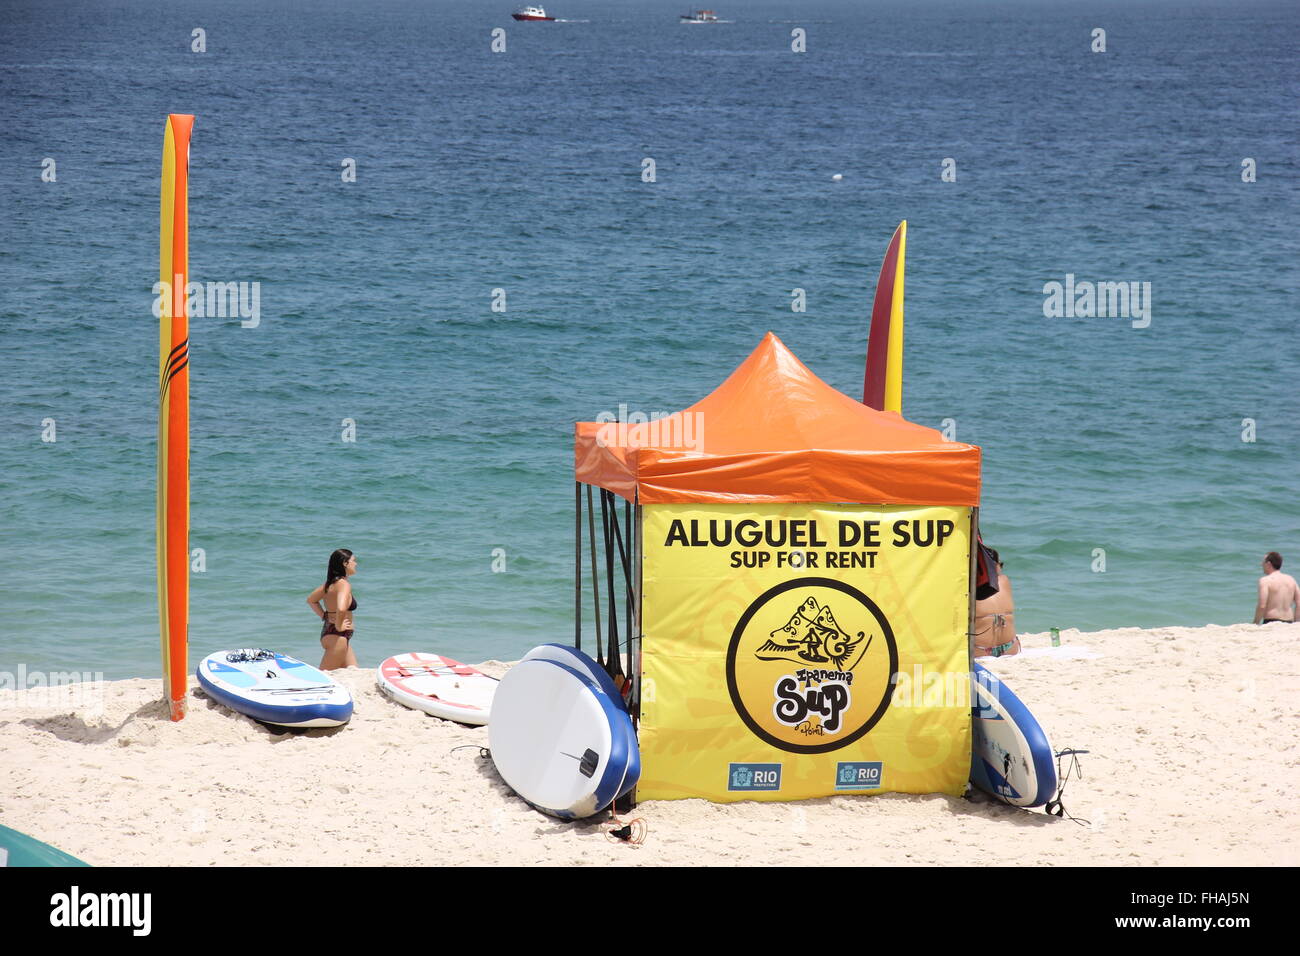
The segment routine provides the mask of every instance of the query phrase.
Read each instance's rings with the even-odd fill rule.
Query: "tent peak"
[[[633,424],[578,423],[575,452],[578,479],[641,501],[883,501],[901,504],[978,504],[979,450],[973,446],[945,441],[937,430],[908,421],[898,413],[875,410],[831,386],[806,367],[775,333],[770,331],[718,387],[694,404],[663,419]]]

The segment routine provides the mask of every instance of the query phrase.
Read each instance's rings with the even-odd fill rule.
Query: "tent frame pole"
[[[615,586],[614,573],[613,546],[617,546],[618,563],[621,570],[625,595],[625,631],[627,635],[626,644],[630,655],[633,635],[633,599],[632,594],[634,587],[632,571],[633,553],[632,549],[631,502],[625,499],[624,519],[625,531],[620,531],[618,523],[617,498],[614,492],[608,492],[609,510],[608,530],[613,534],[608,540],[610,578],[608,582],[610,597],[610,616],[612,621],[615,615],[614,592]],[[623,644],[612,644],[608,657],[610,666],[615,668],[613,673],[626,676],[627,672],[623,668],[621,659]]]
[[[632,641],[635,633],[635,624],[633,614],[633,592],[631,572],[631,562],[633,554],[632,504],[630,500],[624,499],[624,541],[627,548],[621,550],[621,554],[625,579],[625,615],[627,638],[628,665],[626,669],[620,668],[620,672],[626,675],[632,671],[630,662]]]
[[[575,575],[574,579],[575,587],[575,631],[574,646],[581,651],[582,623],[581,605],[582,597],[582,569],[581,565],[582,547],[582,483],[575,480]]]
[[[970,510],[970,525],[969,548],[970,546],[968,593],[968,630],[967,635],[968,665],[968,673],[974,675],[974,648],[976,609],[976,597],[978,572],[979,510],[978,506],[973,506]]]
[[[631,686],[628,698],[628,710],[635,731],[639,731],[639,723],[641,700],[641,652],[643,636],[641,615],[642,609],[642,574],[643,514],[638,492],[634,490],[634,498],[631,504],[631,530],[629,534],[628,550],[632,566],[629,581],[630,610],[629,616],[628,663],[627,675]],[[637,788],[635,785],[625,796],[628,812],[637,806]]]
[[[615,590],[615,556],[614,552],[615,540],[619,533],[617,508],[613,492],[602,489],[602,517],[605,539],[605,557],[607,581],[608,609],[608,646],[603,663],[607,672],[621,672],[621,663],[615,668],[620,649],[619,630],[617,614],[617,598]]]
[[[631,684],[629,708],[634,724],[639,725],[641,694],[641,657],[643,636],[642,623],[643,589],[642,579],[643,567],[643,513],[638,494],[633,506],[633,546],[631,550],[633,566],[632,611],[633,626],[628,648],[629,666],[627,671]]]
[[[591,485],[586,485],[586,491],[590,560],[593,589],[593,594],[595,625],[595,637],[596,657],[600,657],[603,635],[601,617],[599,587],[599,580],[596,561],[597,557],[594,530],[593,489]]]

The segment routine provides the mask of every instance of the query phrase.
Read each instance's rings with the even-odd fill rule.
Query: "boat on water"
[[[556,18],[547,16],[543,7],[539,6],[524,6],[512,14],[513,19],[517,21],[555,21]]]
[[[681,15],[681,22],[686,23],[709,23],[722,22],[713,10],[697,10],[690,13]]]

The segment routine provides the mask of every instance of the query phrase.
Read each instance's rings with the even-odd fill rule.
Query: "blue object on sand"
[[[599,663],[576,647],[558,644],[545,644],[533,648],[522,660],[543,659],[567,665],[587,674],[597,682],[601,689],[622,711],[627,712],[627,705],[614,681]],[[630,719],[623,723],[628,743],[629,761],[624,779],[615,797],[621,797],[633,789],[638,781],[641,770],[639,755],[639,742]]]
[[[347,722],[353,714],[353,701],[347,689],[313,666],[283,654],[261,649],[242,649],[214,653],[203,659],[197,669],[198,681],[206,694],[223,705],[264,723],[294,728],[337,727]]]
[[[0,825],[0,867],[89,867],[87,863],[64,852],[19,832]]]
[[[632,758],[629,733],[630,719],[585,669],[543,658],[532,658],[516,664],[503,677],[494,696],[492,718],[488,725],[490,755],[502,779],[529,804],[561,819],[584,819],[604,809],[616,798],[626,779]]]
[[[1057,787],[1055,753],[1045,733],[1028,709],[1002,680],[976,662],[973,669],[975,702],[972,712],[972,758],[970,781],[974,786],[1009,804],[1021,807],[1038,807],[1050,801]]]

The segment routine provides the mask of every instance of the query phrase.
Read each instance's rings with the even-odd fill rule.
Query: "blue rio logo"
[[[729,764],[728,791],[778,791],[780,788],[782,764],[736,764]]]
[[[882,788],[883,772],[883,762],[838,762],[836,771],[835,786],[837,790],[873,790]]]

